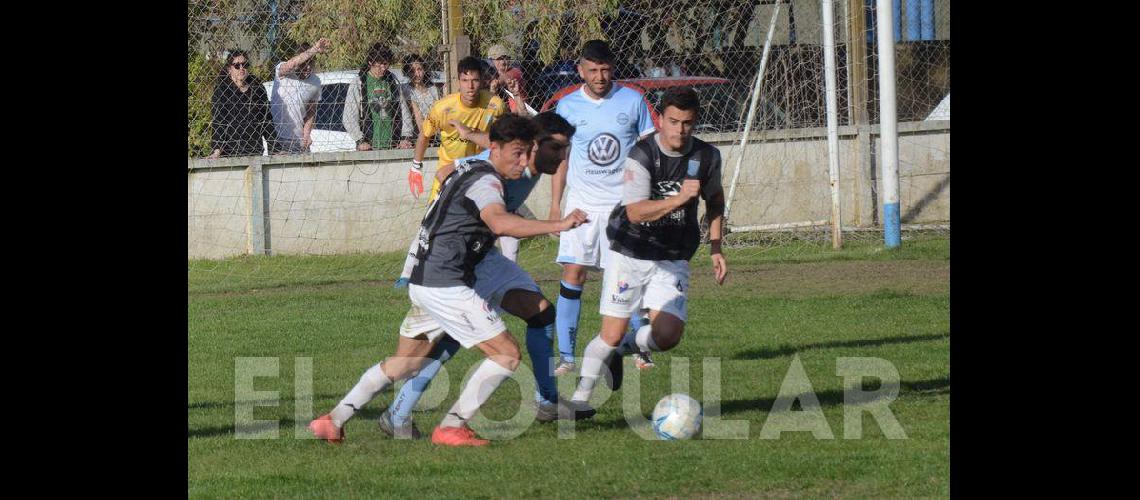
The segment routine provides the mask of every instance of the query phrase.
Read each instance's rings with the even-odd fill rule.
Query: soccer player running
[[[576,370],[574,354],[581,306],[581,299],[588,268],[606,269],[609,244],[605,225],[610,212],[621,199],[623,162],[636,141],[655,130],[648,107],[640,92],[613,82],[613,70],[616,58],[605,41],[591,40],[583,45],[578,64],[579,75],[584,81],[580,90],[567,95],[559,100],[555,111],[576,126],[567,166],[561,168],[552,178],[552,200],[549,219],[556,220],[561,216],[560,208],[565,188],[567,210],[580,209],[588,213],[590,221],[574,230],[560,233],[556,262],[562,265],[561,283],[558,301],[556,326],[561,360],[555,372],[558,377]],[[648,366],[646,357],[638,367]]]
[[[572,229],[587,220],[584,212],[576,210],[563,219],[555,221],[528,220],[506,212],[502,186],[507,180],[520,179],[529,165],[537,129],[529,119],[508,115],[495,122],[490,129],[490,162],[477,161],[462,174],[450,176],[435,201],[430,204],[419,231],[420,242],[409,286],[409,298],[465,348],[477,347],[487,356],[464,386],[457,400],[432,434],[432,443],[450,446],[484,446],[490,441],[477,438],[467,423],[500,384],[514,372],[520,361],[519,347],[494,307],[473,288],[477,285],[476,268],[491,249],[497,235],[506,234],[522,238]],[[400,336],[395,354],[365,371],[360,380],[330,412],[312,421],[308,427],[318,437],[334,443],[344,440],[344,425],[358,409],[396,381],[408,377],[421,367],[438,339],[421,335],[415,338]],[[524,291],[514,291],[503,298],[503,308],[528,320],[542,314],[541,294]]]
[[[622,199],[609,216],[607,230],[610,240],[610,261],[604,272],[600,313],[602,317],[601,332],[585,348],[580,379],[572,400],[585,405],[604,369],[608,385],[614,390],[620,389],[622,377],[621,357],[640,350],[659,352],[672,349],[680,342],[687,316],[687,294],[690,278],[689,261],[700,244],[697,196],[704,198],[709,221],[710,253],[714,277],[719,286],[727,277],[727,263],[721,249],[724,197],[721,181],[721,158],[719,149],[691,136],[700,111],[699,97],[690,87],[674,87],[666,92],[660,104],[659,132],[633,146],[624,164]],[[627,323],[640,302],[650,310],[648,323],[632,333],[626,333]]]
[[[530,317],[515,314],[527,321],[526,342],[536,380],[536,419],[542,422],[583,417],[571,404],[559,398],[551,364],[553,328],[555,311],[532,278],[507,255],[492,249],[475,269],[477,294],[496,304],[499,298],[507,305],[516,301],[511,294],[522,293],[530,301],[538,300],[539,315]],[[411,338],[422,336],[440,339],[429,355],[429,362],[402,387],[389,408],[380,416],[379,425],[382,431],[398,439],[417,439],[422,436],[411,419],[413,409],[442,365],[448,361],[459,348],[459,344],[444,332],[440,324],[414,305],[406,315],[399,334]],[[532,119],[539,129],[530,165],[520,179],[507,181],[504,187],[505,209],[512,213],[523,204],[543,174],[553,174],[568,153],[569,139],[574,133],[574,127],[561,116],[549,110]],[[489,150],[477,155],[456,160],[454,171],[461,173],[489,158]],[[404,266],[409,278],[419,244],[417,239]],[[472,132],[472,139],[481,144],[490,141],[486,133]]]

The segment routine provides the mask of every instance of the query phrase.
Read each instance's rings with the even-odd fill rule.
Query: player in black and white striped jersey
[[[602,316],[601,332],[585,348],[580,380],[572,401],[579,404],[588,401],[597,380],[604,372],[611,389],[620,389],[622,374],[621,357],[640,351],[663,352],[675,347],[680,341],[687,316],[687,293],[689,286],[689,262],[699,245],[698,196],[704,199],[710,223],[711,256],[715,280],[722,285],[727,275],[727,263],[721,251],[724,199],[721,177],[721,157],[718,149],[692,136],[700,110],[699,96],[690,87],[676,87],[667,91],[660,104],[661,114],[658,131],[635,144],[625,160],[622,201],[613,208],[608,221],[607,232],[610,242],[609,264],[604,271],[600,312]],[[640,306],[650,310],[649,322],[634,332],[626,333],[630,317]]]

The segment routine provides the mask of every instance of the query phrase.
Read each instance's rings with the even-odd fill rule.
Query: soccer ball
[[[703,410],[700,403],[686,394],[676,393],[662,398],[655,407],[652,416],[652,426],[658,438],[665,440],[689,439],[700,431],[703,414]]]

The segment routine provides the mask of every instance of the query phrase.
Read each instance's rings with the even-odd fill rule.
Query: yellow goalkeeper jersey
[[[430,110],[422,128],[422,134],[429,138],[439,132],[441,145],[438,150],[440,167],[449,165],[456,159],[477,154],[483,149],[473,142],[461,138],[455,127],[447,122],[454,120],[475,131],[486,132],[495,118],[504,114],[507,108],[500,98],[483,89],[479,91],[474,106],[468,107],[463,104],[459,93],[453,93],[435,102]],[[439,193],[440,183],[433,178],[430,200],[434,200]]]

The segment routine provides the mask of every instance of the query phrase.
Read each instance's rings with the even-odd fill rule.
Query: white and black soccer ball
[[[655,407],[652,416],[652,426],[659,439],[666,440],[672,440],[689,439],[698,434],[701,428],[703,413],[703,408],[699,402],[686,394],[674,393],[662,398]]]

